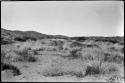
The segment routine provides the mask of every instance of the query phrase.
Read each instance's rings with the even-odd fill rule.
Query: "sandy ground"
[[[103,77],[99,76],[99,77],[94,76],[96,77],[91,76],[87,76],[83,78],[79,78],[74,76],[68,75],[61,76],[49,77],[42,76],[40,72],[40,68],[43,66],[46,66],[40,63],[41,62],[37,62],[35,63],[15,63],[14,65],[18,66],[20,69],[22,73],[21,75],[17,76],[13,76],[13,74],[11,70],[5,70],[1,72],[2,76],[1,74],[2,78],[1,76],[3,82],[8,82],[6,81],[13,82],[94,82],[92,81],[97,82],[103,82],[101,81],[105,82],[107,78],[108,77],[101,76]]]
[[[7,79],[2,79],[3,82],[8,82],[6,81],[13,82],[94,82],[92,81],[97,82],[102,82],[102,80],[104,82],[105,81],[103,76],[103,80],[101,79],[102,77],[97,77],[99,78],[95,77],[89,77],[81,78],[77,78],[74,76],[67,76],[69,75],[64,76],[50,77],[45,77],[36,73],[33,73],[29,75],[27,74],[28,75],[25,74],[18,76],[13,77],[13,76],[9,74],[9,76],[7,73],[3,72],[1,73],[5,75],[2,75],[2,78],[6,78]]]

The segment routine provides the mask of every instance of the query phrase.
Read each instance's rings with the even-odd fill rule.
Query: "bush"
[[[115,54],[109,53],[104,53],[104,61],[109,62],[122,63],[124,60],[124,56],[119,55],[121,54],[115,53],[117,54],[113,53]]]
[[[78,51],[80,51],[80,49],[73,49],[72,51],[71,49],[69,56],[67,57],[70,57],[74,59],[77,58],[82,58],[82,54]]]
[[[38,55],[39,54],[35,49],[34,51],[34,55]]]
[[[52,41],[51,44],[53,46],[63,46],[64,44],[64,42],[59,40],[55,41]]]
[[[24,41],[31,40],[36,41],[37,39],[33,37],[29,37],[25,36],[23,37],[18,37],[14,38],[15,41],[26,42]]]
[[[17,59],[17,61],[27,61],[25,62],[29,61],[27,62],[34,62],[38,60],[36,59],[38,58],[34,57],[34,54],[33,56],[30,52],[29,54],[29,49],[27,48],[24,49],[19,51],[15,51],[19,56]]]
[[[100,74],[101,72],[101,64],[103,64],[99,61],[90,61],[89,65],[87,65],[86,70],[85,76],[86,75],[91,75]]]
[[[95,44],[83,44],[83,47],[86,48],[96,48],[94,47],[99,48],[99,46]]]
[[[15,43],[13,40],[13,39],[1,38],[1,43],[2,45]]]
[[[18,37],[14,38],[14,40],[17,41],[24,42],[28,39]]]
[[[6,64],[2,62],[1,65],[1,70],[5,70],[8,69],[13,71],[14,76],[21,75],[21,73],[19,69],[17,67],[10,64]]]
[[[82,47],[83,44],[77,41],[75,41],[71,43],[70,46],[71,48],[76,47]]]
[[[111,63],[103,63],[100,61],[93,61],[89,63],[91,64],[87,65],[86,70],[85,76],[86,75],[97,75],[104,74],[102,75],[107,74],[111,74],[117,72],[115,73],[119,73],[119,68],[118,70],[119,66],[117,64]]]

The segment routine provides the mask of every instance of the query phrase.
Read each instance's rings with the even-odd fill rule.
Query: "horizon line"
[[[106,35],[87,35],[89,36],[85,35],[81,35],[77,36],[78,35],[74,36],[70,36],[61,34],[47,34],[34,30],[16,30],[18,29],[15,30],[3,28],[0,29],[3,29],[13,31],[19,31],[24,32],[33,31],[38,33],[47,35],[60,36],[73,37],[124,37],[124,34],[123,36],[119,35],[108,35],[110,36]]]

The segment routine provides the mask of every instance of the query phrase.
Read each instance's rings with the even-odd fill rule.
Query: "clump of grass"
[[[119,68],[118,64],[112,63],[103,63],[100,61],[91,61],[89,65],[86,66],[86,71],[85,75],[99,75],[104,74],[102,75],[107,74],[119,73]]]
[[[88,66],[87,64],[86,71],[85,75],[91,75],[100,74],[101,72],[101,68],[100,68],[102,63],[101,63],[98,61],[91,61],[89,64]]]
[[[7,64],[2,62],[1,65],[1,70],[5,70],[8,69],[13,71],[13,74],[14,76],[21,75],[21,72],[17,67],[10,64]]]
[[[15,51],[17,55],[18,53],[19,57],[18,56],[17,61],[25,61],[28,62],[26,61],[31,62],[36,62],[37,60],[36,56],[35,58],[34,56],[34,54],[33,56],[30,52],[29,54],[29,49],[26,48],[22,50]]]

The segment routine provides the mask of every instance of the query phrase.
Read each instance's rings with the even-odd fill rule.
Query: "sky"
[[[63,35],[72,37],[75,36],[124,36],[124,2],[122,1],[26,1],[28,2],[24,1],[16,2],[12,1],[14,2],[2,2],[1,5],[1,24],[2,28],[10,30],[17,30],[28,31],[26,30],[36,31],[44,34],[59,35]]]

